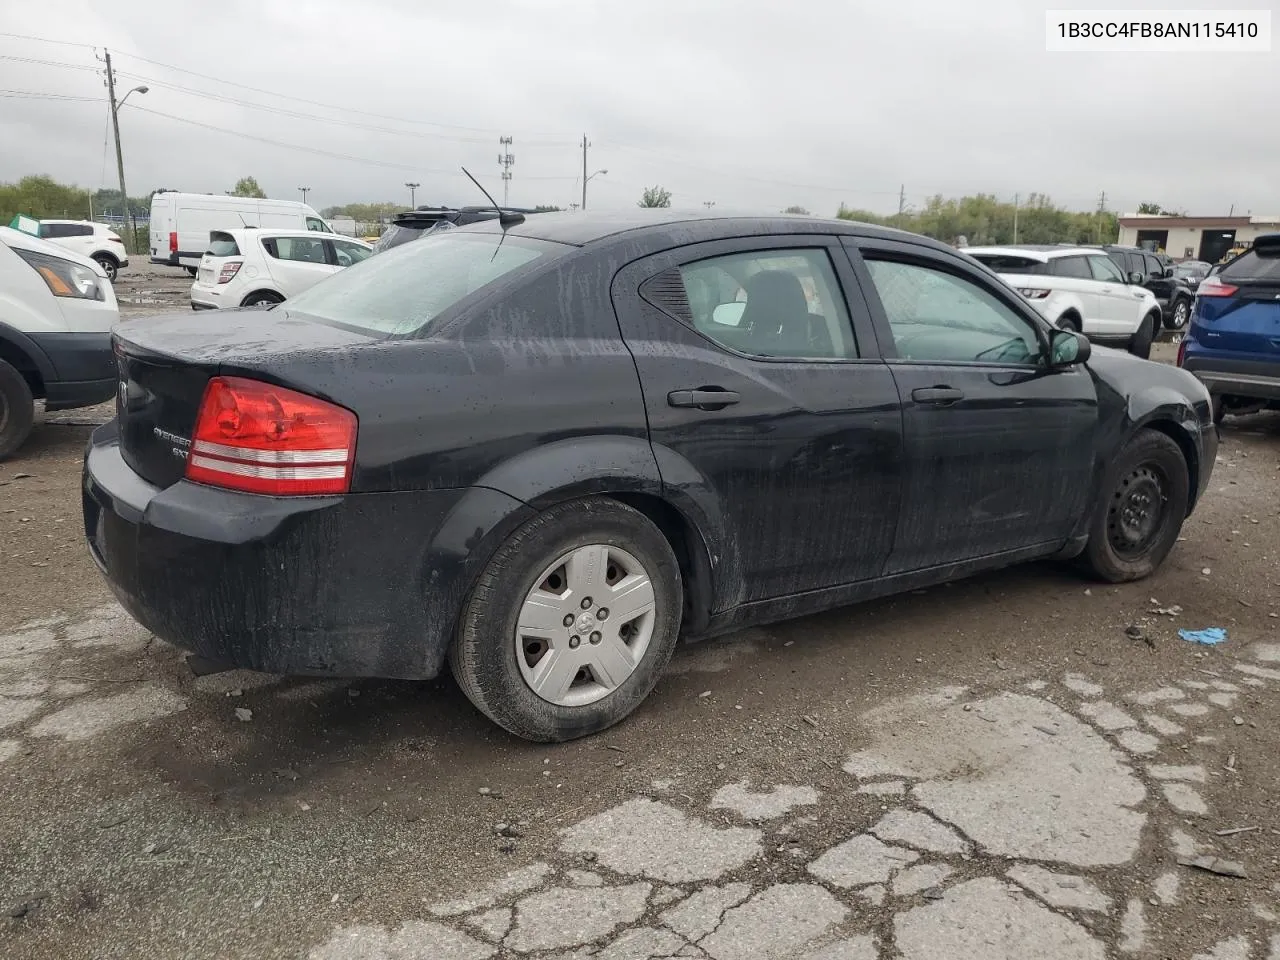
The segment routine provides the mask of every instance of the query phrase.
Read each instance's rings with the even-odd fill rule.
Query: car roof
[[[213,231],[232,235],[237,239],[253,237],[311,237],[348,240],[366,246],[370,246],[359,238],[338,234],[300,228],[285,228],[281,229],[248,227],[241,227]]]
[[[1064,256],[1095,255],[1099,253],[1099,248],[1047,245],[1010,245],[1005,246],[967,247],[962,251],[971,255],[979,253],[993,255],[1020,256],[1044,262]]]
[[[13,249],[23,249],[56,257],[92,268],[96,272],[101,270],[92,259],[55,243],[5,226],[0,226],[0,242]]]
[[[648,235],[669,237],[673,231],[683,231],[687,243],[742,236],[780,234],[815,234],[865,236],[908,241],[955,253],[954,248],[923,236],[889,228],[854,221],[795,215],[763,214],[758,211],[736,212],[682,211],[666,208],[597,212],[546,212],[531,216],[507,228],[508,234],[579,246],[621,238],[638,240]],[[458,229],[476,232],[498,233],[504,229],[495,218]]]

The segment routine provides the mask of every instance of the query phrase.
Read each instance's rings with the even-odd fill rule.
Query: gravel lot
[[[447,678],[432,683],[307,681],[238,672],[193,679],[178,652],[149,636],[114,605],[81,544],[78,466],[91,423],[110,415],[109,407],[54,415],[37,428],[22,455],[0,466],[0,953],[14,958],[430,958],[549,957],[859,960],[1146,957],[1280,960],[1280,868],[1275,733],[1280,715],[1280,415],[1228,420],[1211,489],[1161,573],[1145,583],[1115,588],[1088,584],[1055,565],[1031,566],[684,648],[649,702],[626,724],[591,740],[549,747],[517,742],[482,720]],[[179,271],[144,267],[124,272],[117,290],[129,316],[186,307],[187,276]],[[1212,648],[1178,639],[1177,628],[1226,627],[1228,640]]]

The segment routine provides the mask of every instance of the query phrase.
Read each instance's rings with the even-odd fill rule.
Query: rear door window
[[[324,241],[318,238],[304,237],[278,237],[263,239],[263,245],[271,257],[281,260],[323,264],[328,262],[325,252]]]
[[[1085,256],[1067,256],[1054,259],[1052,263],[1052,271],[1054,276],[1082,279],[1093,279]]]

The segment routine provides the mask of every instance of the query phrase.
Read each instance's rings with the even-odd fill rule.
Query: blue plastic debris
[[[1178,634],[1184,640],[1205,645],[1217,645],[1227,640],[1227,630],[1220,627],[1211,627],[1200,630],[1179,629]]]

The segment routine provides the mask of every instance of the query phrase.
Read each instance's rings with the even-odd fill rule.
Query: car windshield
[[[287,309],[337,326],[379,336],[404,336],[419,333],[439,314],[503,276],[571,248],[550,242],[500,234],[449,230],[433,234],[347,268],[287,301]]]
[[[1209,266],[1201,262],[1194,262],[1190,263],[1182,263],[1175,266],[1175,274],[1182,277],[1202,277],[1208,272]]]
[[[1248,250],[1224,266],[1219,274],[1224,280],[1235,281],[1265,281],[1271,283],[1280,282],[1280,244]]]

